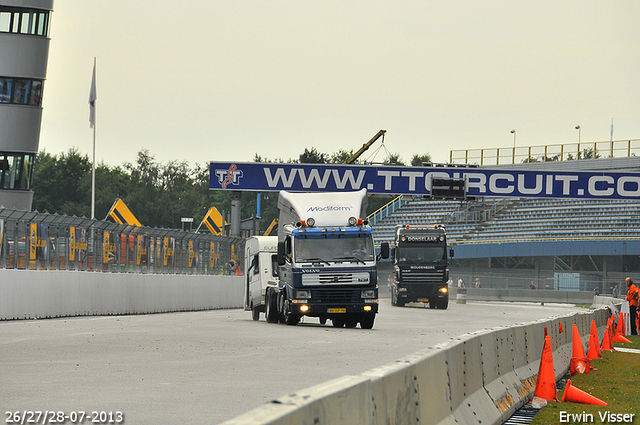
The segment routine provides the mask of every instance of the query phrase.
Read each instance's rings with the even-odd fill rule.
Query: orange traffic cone
[[[605,336],[604,334],[601,350],[604,351],[614,351],[613,345],[611,343],[610,333],[610,329],[608,327],[605,331]]]
[[[606,406],[609,404],[581,390],[576,387],[572,386],[570,378],[567,382],[565,390],[561,402],[570,402],[588,404]]]
[[[545,336],[545,341],[541,358],[534,397],[538,397],[547,400],[557,400],[555,374],[553,362],[553,356],[550,336]]]
[[[618,315],[618,319],[617,326],[616,328],[614,337],[619,334],[624,336],[625,335],[624,326],[624,315],[623,313],[619,313]]]
[[[614,331],[615,325],[615,321],[613,317],[612,316],[611,323],[611,324],[609,328],[609,341],[611,349],[614,349],[614,335],[615,335]]]
[[[587,354],[587,357],[589,360],[598,359],[602,357],[600,353],[600,349],[597,336],[592,333],[590,336],[589,346]]]
[[[633,341],[631,341],[621,334],[616,334],[614,337],[614,341],[617,342],[627,343],[631,343]]]
[[[572,376],[578,373],[590,373],[590,367],[589,360],[585,354],[584,349],[578,330],[577,325],[573,324],[572,332],[573,344],[573,352],[572,357],[570,361],[570,370]]]
[[[590,351],[593,344],[597,357],[598,358],[602,358],[598,334],[595,320],[592,320],[591,327],[591,335],[594,339],[595,343],[592,344],[590,340],[590,349],[589,347]],[[590,358],[588,354],[588,358]]]
[[[586,357],[584,350],[584,347],[581,340],[579,333],[578,328],[576,324],[573,324],[572,332],[573,344],[573,349],[572,356],[575,357]]]

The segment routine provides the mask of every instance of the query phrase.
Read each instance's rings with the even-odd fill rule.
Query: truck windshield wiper
[[[342,257],[334,257],[334,260],[354,260],[363,264],[367,264],[363,260],[355,256],[346,256]]]
[[[310,258],[305,258],[298,261],[300,262],[304,262],[321,263],[325,263],[328,265],[330,265],[331,264],[327,261],[319,257],[314,257]]]

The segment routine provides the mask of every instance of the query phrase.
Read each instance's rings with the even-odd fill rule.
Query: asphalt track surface
[[[391,306],[388,299],[383,300],[373,329],[338,329],[309,318],[297,326],[267,324],[262,314],[259,322],[252,321],[250,313],[239,309],[130,316],[88,317],[0,322],[0,405],[3,423],[7,423],[8,412],[27,411],[96,412],[124,412],[124,423],[132,425],[165,423],[196,424],[217,424],[284,395],[345,375],[358,374],[469,332],[526,322],[576,312],[578,307],[555,304],[473,303],[457,304],[453,301],[447,310],[432,310],[417,304],[402,308]]]

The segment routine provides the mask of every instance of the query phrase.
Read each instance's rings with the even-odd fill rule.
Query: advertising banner
[[[78,228],[80,229],[76,229],[76,239],[77,243],[76,245],[78,257],[78,265],[81,267],[87,267],[87,234],[86,229],[82,228]]]
[[[640,173],[532,171],[457,167],[422,167],[308,164],[247,163],[210,162],[210,190],[256,191],[278,191],[282,190],[312,192],[337,191],[355,191],[365,188],[370,194],[415,195],[430,195],[432,179],[464,179],[467,197],[499,197],[597,198],[604,199],[640,199]]]
[[[164,237],[163,248],[164,257],[163,258],[163,265],[167,267],[173,267],[174,265],[175,238]]]
[[[194,241],[190,240],[189,239],[188,246],[188,268],[197,267],[197,253],[194,249]]]
[[[117,263],[117,249],[116,245],[118,236],[115,232],[104,231],[103,250],[103,264],[113,264]]]
[[[76,239],[76,229],[74,226],[70,226],[69,229],[69,262],[73,263],[76,259],[77,246]]]
[[[145,266],[148,264],[148,260],[149,238],[143,235],[137,235],[137,246],[136,253],[137,251],[136,260],[136,265],[141,266]]]

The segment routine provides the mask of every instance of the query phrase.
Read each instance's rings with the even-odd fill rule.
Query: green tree
[[[335,164],[344,164],[354,154],[353,150],[348,151],[343,149],[338,150],[338,151],[331,154],[328,162]],[[357,158],[354,163],[357,164],[361,163],[361,159]]]
[[[299,163],[311,163],[324,164],[328,162],[328,158],[327,154],[316,151],[318,150],[314,147],[312,147],[311,150],[305,148],[304,152],[299,156]]]
[[[91,173],[91,163],[87,155],[81,155],[76,148],[71,148],[68,152],[60,154],[60,157],[52,156],[45,151],[40,152],[36,158],[34,170],[34,200],[32,204],[32,209],[44,212],[72,215],[87,215],[87,208],[90,208],[90,192],[86,192],[82,182],[86,175]]]
[[[398,165],[403,166],[405,165],[399,153],[389,153],[389,154],[388,158],[383,161],[384,164],[389,165]]]
[[[103,162],[96,166],[96,198],[95,215],[97,219],[102,219],[106,218],[113,204],[117,198],[128,199],[128,192],[130,185],[130,175],[126,173],[124,169],[120,167],[111,168]],[[81,185],[87,193],[91,194],[91,181],[92,177],[90,172],[82,180]],[[90,204],[88,204],[85,216],[90,217]],[[140,219],[134,210],[134,214],[140,221]]]
[[[428,163],[432,162],[432,158],[430,154],[429,153],[421,155],[415,154],[414,154],[411,160],[411,166],[422,166],[423,163]]]

